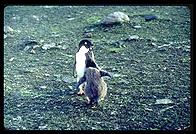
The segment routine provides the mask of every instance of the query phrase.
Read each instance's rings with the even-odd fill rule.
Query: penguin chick
[[[98,70],[97,68],[90,67],[86,69],[83,77],[81,77],[76,86],[76,88],[80,88],[79,87],[83,82],[87,82],[86,83],[84,90],[84,93],[86,97],[88,102],[87,103],[91,105],[94,104],[98,104],[100,100],[104,100],[105,97],[107,93],[107,85],[102,77],[104,76],[108,76],[111,77],[111,75],[107,72],[102,70]]]

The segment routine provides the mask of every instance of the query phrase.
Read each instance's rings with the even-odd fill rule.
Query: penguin
[[[76,51],[75,57],[73,71],[73,76],[76,77],[77,77],[77,82],[79,81],[82,76],[83,78],[84,73],[86,69],[86,68],[91,67],[98,68],[96,69],[101,69],[97,64],[95,61],[93,50],[93,43],[90,41],[86,39],[84,39],[80,41],[77,52]],[[79,92],[76,94],[80,95],[84,95],[84,91],[83,90],[85,83],[79,87]]]
[[[81,77],[76,86],[76,89],[79,88],[79,87],[82,83],[86,82],[84,90],[84,93],[87,99],[87,104],[90,105],[98,105],[99,101],[104,99],[107,93],[107,85],[102,77],[105,76],[109,76],[111,79],[111,75],[108,72],[103,70],[99,70],[96,68],[92,67],[88,67],[85,71],[85,72],[83,77]]]

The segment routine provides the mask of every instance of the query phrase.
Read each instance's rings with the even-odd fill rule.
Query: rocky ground
[[[190,32],[191,14],[189,8],[184,6],[80,6],[9,6],[4,9],[4,128],[11,130],[181,130],[188,129],[191,124],[191,117],[190,102],[191,98],[190,75]],[[100,104],[98,108],[91,108],[87,107],[85,97],[77,96],[74,88],[76,80],[72,75],[74,57],[79,41],[87,36],[95,45],[94,49],[95,59],[101,68],[108,71],[113,75],[112,79],[104,78],[108,86],[108,92],[106,100]],[[118,24],[108,26],[100,25],[100,21],[107,15],[116,11],[120,11],[126,13],[131,20],[127,23]],[[146,15],[155,15],[156,19],[148,21],[144,20]]]

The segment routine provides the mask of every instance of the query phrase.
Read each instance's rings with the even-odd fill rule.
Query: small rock
[[[43,126],[39,126],[39,129],[42,130],[47,128],[47,125]]]
[[[39,17],[35,15],[32,15],[33,18],[37,21],[39,21]]]
[[[8,60],[11,62],[16,58],[12,57],[12,58]]]
[[[90,29],[85,29],[86,34],[87,33],[92,32],[95,30],[92,28]]]
[[[153,41],[150,45],[155,46],[157,46],[157,43],[156,45]]]
[[[48,44],[44,44],[41,48],[45,50],[46,50],[56,47],[56,44],[55,43],[52,43]]]
[[[47,77],[51,75],[46,73],[44,74],[43,75]]]
[[[13,28],[12,28],[9,26],[4,26],[4,33],[9,33],[13,34],[14,31]]]
[[[143,28],[139,25],[135,25],[137,26],[133,26],[133,28],[138,29]]]
[[[113,111],[109,114],[112,115],[116,115],[118,113],[115,111]]]
[[[171,107],[167,107],[163,109],[162,108],[159,112],[161,113],[164,112],[169,109],[173,108],[175,106],[169,106]]]
[[[96,130],[96,127],[91,127],[92,130]]]
[[[27,46],[22,50],[26,51],[30,50],[32,47],[31,46]]]
[[[101,23],[106,25],[111,24],[119,23],[126,22],[130,21],[129,17],[127,17],[129,16],[122,12],[113,12],[115,13],[111,13],[104,18],[101,22]]]
[[[120,77],[122,75],[120,74],[114,74],[113,77]]]
[[[147,15],[144,17],[146,21],[149,21],[157,19],[157,17],[153,15]]]
[[[40,46],[39,45],[35,45],[34,47],[33,45],[33,49],[39,48]]]
[[[156,104],[170,104],[174,103],[172,100],[168,99],[157,99],[155,103]]]
[[[68,86],[69,89],[73,89],[73,87],[72,86]]]
[[[153,109],[147,108],[144,109],[147,111],[153,111]]]
[[[30,50],[31,55],[32,54],[35,54],[36,53],[34,49]]]
[[[8,37],[5,33],[4,35],[4,39],[6,39]]]
[[[76,19],[74,18],[68,18],[70,19],[66,19],[70,21]]]
[[[134,35],[130,36],[129,34],[129,37],[125,40],[130,41],[135,41],[139,39],[139,36],[138,35]]]
[[[39,86],[40,89],[46,89],[48,87],[46,86]]]

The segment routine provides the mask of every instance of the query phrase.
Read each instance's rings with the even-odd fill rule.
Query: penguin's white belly
[[[86,58],[85,54],[76,53],[76,67],[77,77],[80,77],[78,78],[83,77],[86,66],[85,62]]]

